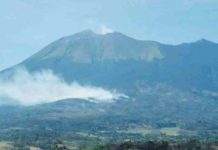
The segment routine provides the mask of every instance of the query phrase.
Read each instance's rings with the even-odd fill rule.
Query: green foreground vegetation
[[[55,150],[218,150],[218,142],[210,142],[193,140],[185,141],[157,141],[146,141],[134,142],[128,141],[116,143],[99,144],[95,146],[91,147],[82,146],[78,147],[73,146],[66,143],[64,143],[58,140],[56,140],[49,144],[48,149]],[[32,146],[23,145],[19,145],[18,143],[7,142],[3,141],[5,142],[0,142],[0,149],[3,150],[45,150],[40,148]]]
[[[148,141],[153,141],[153,146],[162,147],[162,145],[161,141],[167,141],[168,146],[167,149],[179,149],[180,145],[185,146],[190,144],[189,140],[194,140],[201,141],[193,146],[200,144],[202,150],[206,147],[212,149],[216,149],[216,141],[218,141],[218,124],[217,113],[214,112],[212,116],[208,113],[206,117],[204,114],[195,116],[186,114],[188,109],[182,110],[178,113],[172,113],[168,112],[171,108],[166,109],[158,106],[151,104],[148,106],[145,101],[141,100],[140,103],[135,103],[131,101],[122,101],[105,105],[81,101],[66,100],[54,103],[28,107],[5,107],[0,107],[0,142],[0,150],[38,150],[39,148],[43,150],[51,150],[66,149],[70,150],[89,149],[107,149],[120,149],[119,146],[128,141],[133,141],[133,143],[128,143],[132,149],[140,149],[140,144],[146,146]],[[156,109],[149,109],[151,105]],[[206,118],[207,116],[211,116],[210,118]],[[105,111],[101,112],[103,108]]]

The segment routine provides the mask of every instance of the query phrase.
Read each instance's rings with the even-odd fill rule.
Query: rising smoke
[[[102,102],[112,102],[117,99],[125,95],[116,92],[115,90],[111,91],[99,87],[79,85],[81,84],[75,82],[68,84],[61,78],[55,75],[52,71],[48,70],[43,71],[36,73],[30,73],[24,69],[18,69],[11,79],[6,80],[0,79],[0,100],[13,100],[23,105],[32,105],[44,103],[54,102],[59,100],[72,98],[77,98],[85,100],[97,102],[97,103]]]

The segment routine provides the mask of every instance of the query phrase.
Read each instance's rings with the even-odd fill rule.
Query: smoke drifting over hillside
[[[63,99],[72,98],[77,98],[91,101],[96,102],[112,102],[117,99],[125,95],[117,93],[116,91],[109,91],[99,87],[89,86],[85,86],[78,84],[80,83],[75,82],[68,84],[62,79],[54,74],[52,71],[48,70],[32,74],[24,69],[18,69],[11,79],[6,81],[0,78],[0,96],[1,100],[10,99],[8,100],[13,100],[23,105],[32,105],[44,103],[52,102]]]

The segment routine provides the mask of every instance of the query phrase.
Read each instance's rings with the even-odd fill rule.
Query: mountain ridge
[[[66,39],[72,38],[76,36],[79,36],[80,38],[81,35],[87,37],[85,36],[89,36],[90,39],[90,35],[95,36],[106,36],[115,35],[113,34],[121,35],[127,38],[129,38],[133,40],[145,42],[158,44],[159,45],[168,46],[172,46],[172,47],[185,45],[190,44],[207,43],[214,44],[218,44],[218,43],[208,40],[204,38],[200,39],[196,41],[190,42],[185,42],[178,44],[167,44],[159,42],[152,40],[145,40],[133,38],[131,37],[116,31],[111,33],[103,34],[99,34],[89,29],[87,29],[70,35],[64,36],[61,38],[60,38],[49,44],[40,50],[40,51],[44,49],[50,45],[51,45],[61,40]],[[39,52],[39,51],[37,52],[29,57],[29,58],[26,59],[20,63],[18,63],[18,64],[7,68],[0,71],[2,72],[2,71],[10,69],[10,68],[15,66],[16,67],[18,65],[23,64],[23,62],[27,60]]]

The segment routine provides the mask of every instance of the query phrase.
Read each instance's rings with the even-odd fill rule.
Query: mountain
[[[111,103],[95,103],[82,99],[69,98],[55,102],[25,107],[26,106],[0,106],[0,139],[9,140],[17,140],[14,136],[14,131],[21,132],[25,138],[35,133],[44,139],[49,139],[57,136],[65,141],[69,139],[87,141],[87,139],[95,139],[95,142],[104,141],[130,139],[136,140],[165,138],[166,139],[184,138],[217,139],[218,121],[217,111],[218,103],[218,44],[204,39],[195,42],[176,45],[163,44],[158,42],[138,40],[127,36],[119,32],[109,33],[104,35],[96,34],[89,30],[69,36],[64,37],[50,44],[32,56],[15,66],[7,69],[0,72],[0,77],[9,80],[15,73],[17,68],[21,68],[25,67],[30,73],[36,73],[45,70],[52,70],[54,74],[63,78],[63,80],[69,84],[74,81],[84,85],[91,85],[111,90],[116,90],[121,93],[125,94],[128,98],[121,98]],[[33,79],[38,78],[37,74]],[[22,139],[27,142],[29,139]]]
[[[132,87],[131,91],[136,87],[136,83],[147,83],[151,84],[162,83],[166,83],[180,88],[191,89],[196,88],[202,90],[218,90],[218,44],[203,39],[192,43],[185,43],[178,45],[170,45],[162,44],[158,42],[150,41],[137,40],[118,32],[110,33],[104,35],[96,34],[90,30],[86,30],[76,34],[62,38],[50,44],[23,62],[3,72],[11,72],[14,68],[23,66],[31,72],[36,72],[41,70],[50,69],[54,71],[57,74],[63,77],[66,81],[70,82],[75,80],[81,83],[89,83],[95,85],[112,88],[117,88],[125,91],[128,87]]]

